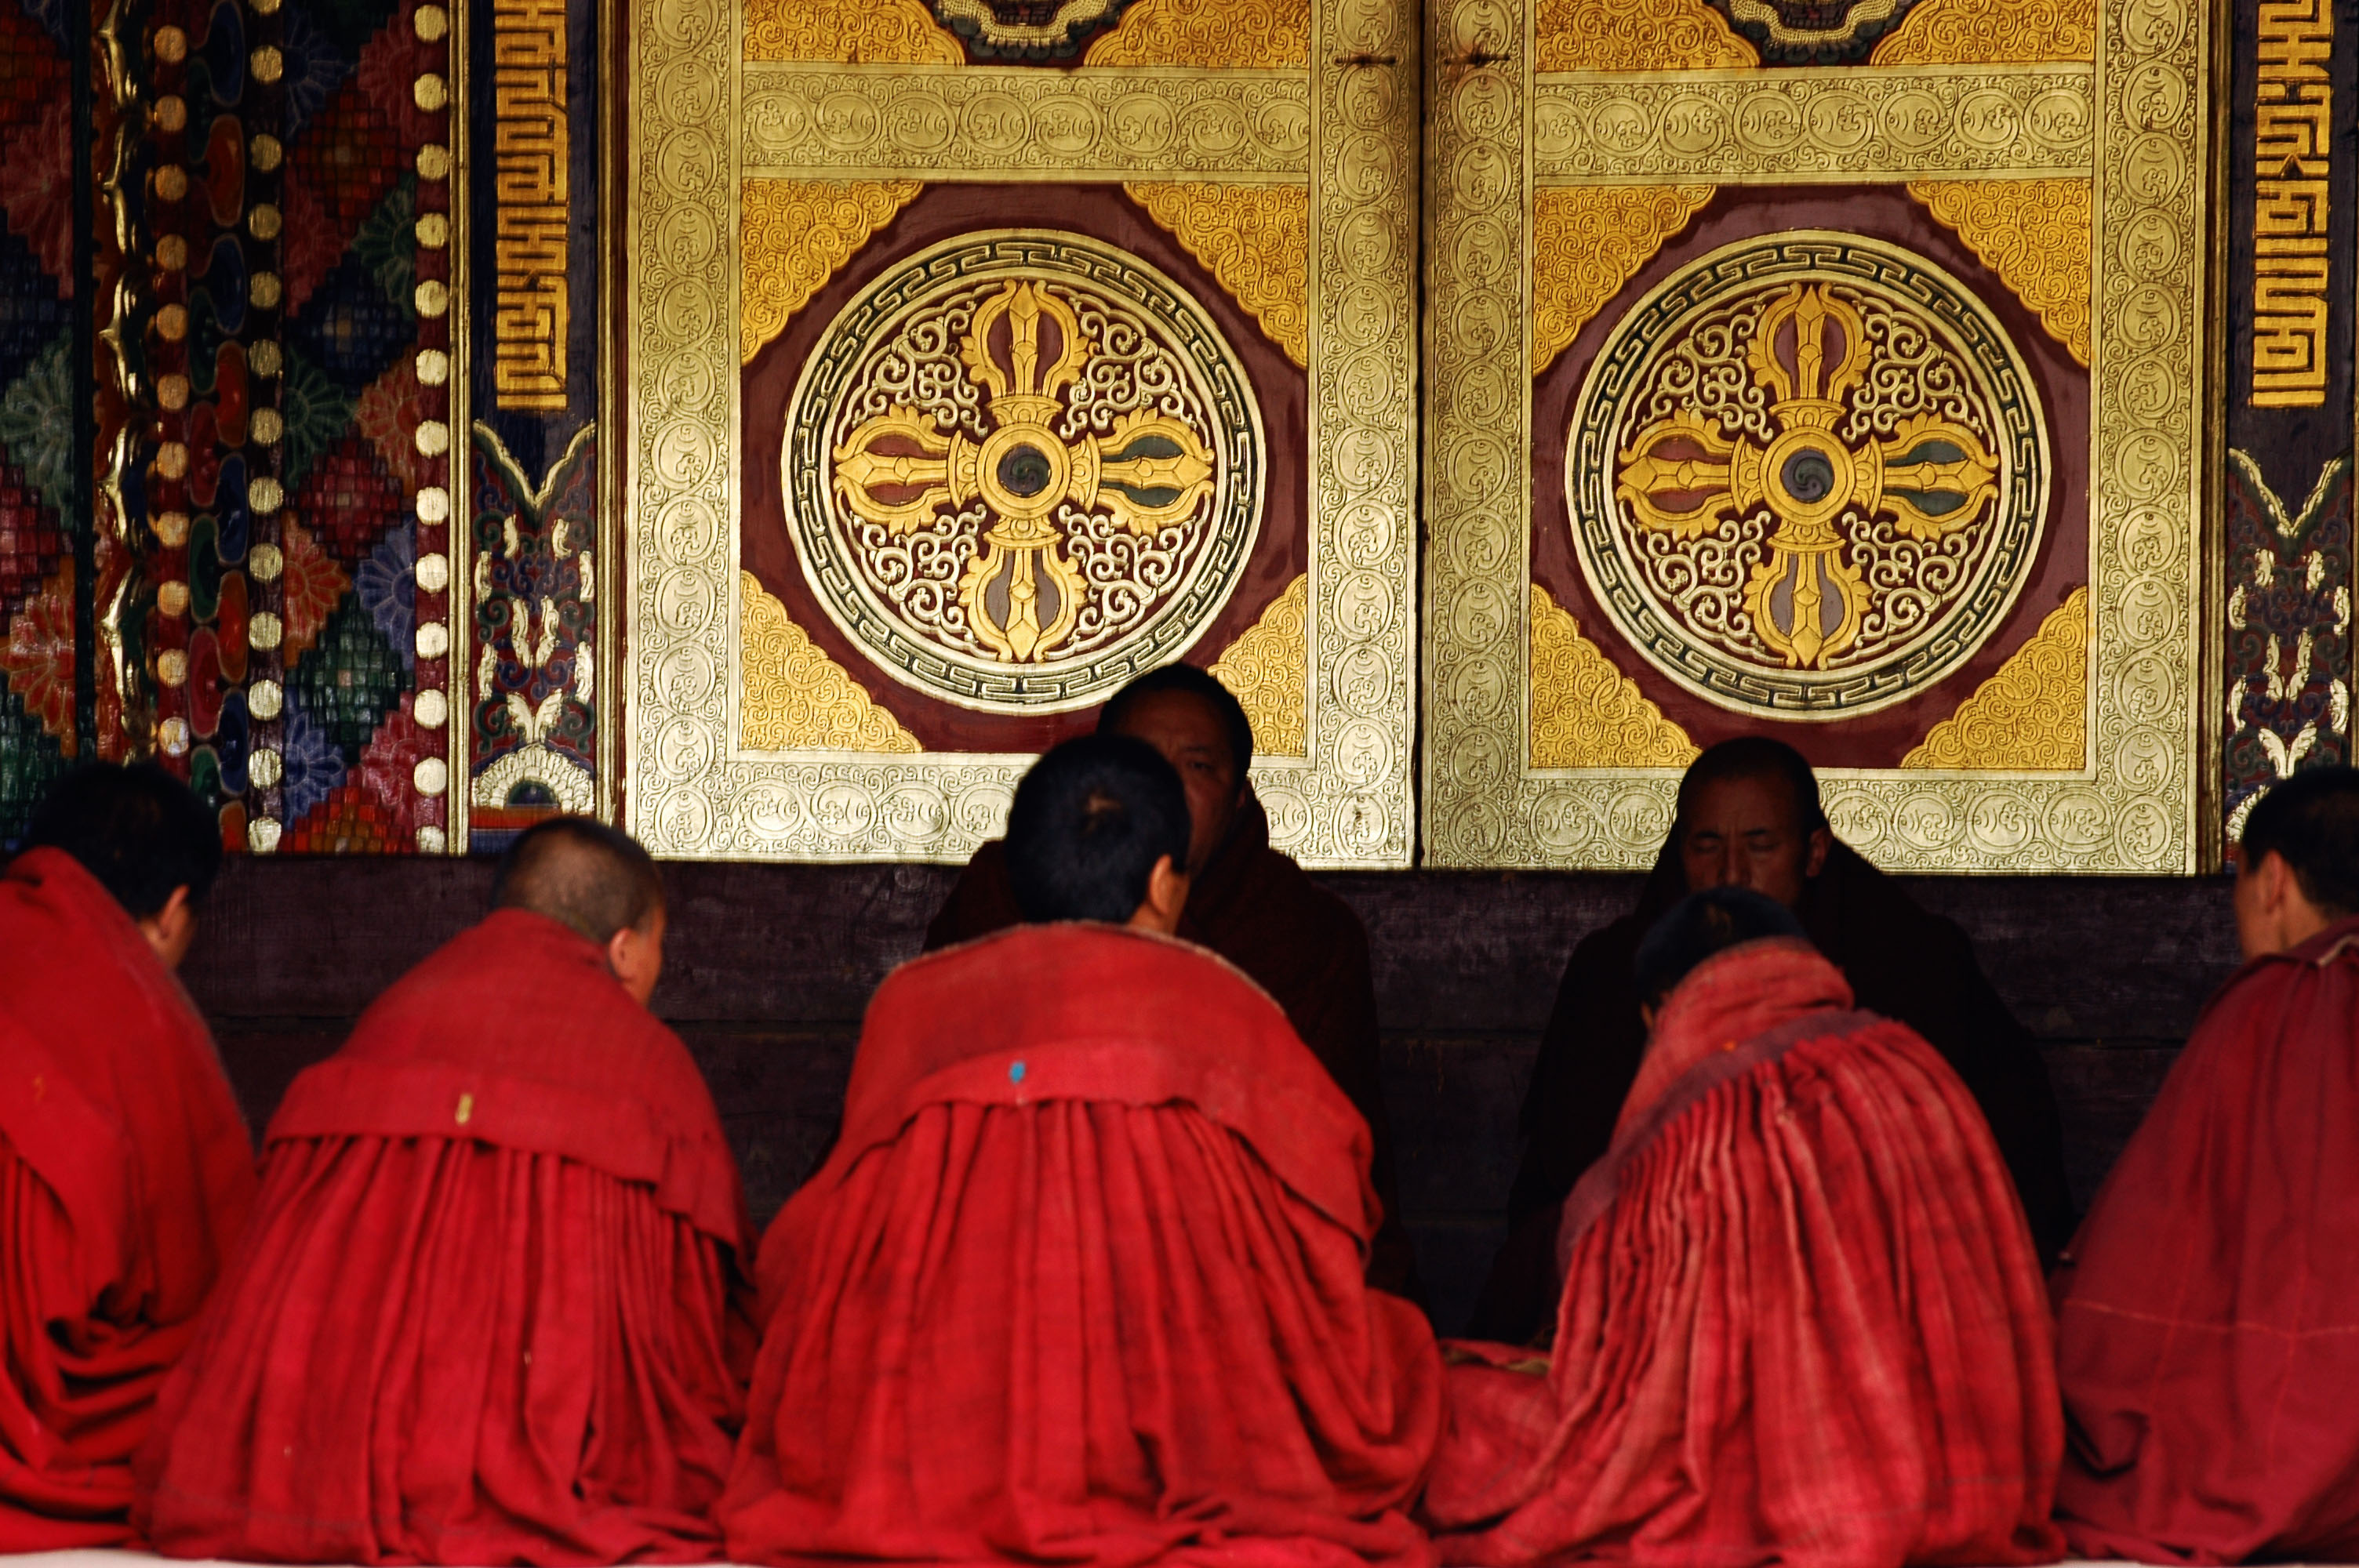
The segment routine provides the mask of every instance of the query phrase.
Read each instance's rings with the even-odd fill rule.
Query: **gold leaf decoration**
[[[1257,754],[1299,756],[1307,755],[1308,660],[1308,574],[1297,577],[1265,611],[1257,622],[1229,644],[1209,672],[1236,696],[1252,723]]]
[[[1903,768],[1989,771],[2078,771],[2087,764],[2088,589],[2074,589],[2002,666],[1902,760]]]
[[[1093,42],[1084,57],[1086,66],[1176,66],[1220,68],[1308,69],[1310,48],[1310,6],[1306,0],[1136,0],[1113,30]]]
[[[1872,65],[1992,64],[2093,60],[2095,57],[2096,0],[1923,0],[1875,48]]]
[[[1307,276],[1310,195],[1307,186],[1283,185],[1256,186],[1126,182],[1124,190],[1213,273],[1217,281],[1297,365],[1307,368]]]
[[[1532,374],[1537,377],[1569,346],[1604,303],[1712,197],[1713,186],[1671,187],[1616,186],[1547,187],[1535,191]]]
[[[766,592],[751,571],[742,571],[741,657],[743,671],[742,745],[763,751],[828,750],[908,754],[921,752],[920,744],[794,623],[779,600]]]
[[[1669,719],[1581,633],[1576,618],[1558,605],[1542,586],[1530,586],[1530,766],[1539,768],[1684,767],[1700,753],[1680,725]]]
[[[1756,67],[1761,62],[1757,49],[1732,30],[1723,16],[1701,0],[1540,0],[1537,19],[1536,59],[1540,71],[1629,71]]]
[[[749,179],[744,182],[741,223],[742,362],[748,362],[867,240],[922,190],[920,182],[909,180],[842,182],[781,179]]]
[[[2044,328],[2085,368],[2091,363],[2092,189],[2086,179],[1912,181],[1908,193],[1961,238],[2038,316]]]
[[[745,0],[744,59],[756,61],[831,61],[864,64],[963,64],[964,52],[953,35],[940,27],[921,0]]]

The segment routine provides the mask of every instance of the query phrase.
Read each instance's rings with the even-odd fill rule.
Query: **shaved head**
[[[495,877],[493,898],[495,908],[521,908],[560,922],[597,945],[605,946],[620,931],[643,929],[664,907],[660,876],[648,852],[625,833],[586,817],[568,816],[541,822],[519,837],[505,853]]]

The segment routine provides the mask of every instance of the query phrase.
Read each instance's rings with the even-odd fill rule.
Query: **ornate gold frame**
[[[1310,183],[1310,548],[1305,756],[1257,760],[1253,773],[1278,845],[1311,866],[1407,866],[1414,849],[1413,748],[1417,542],[1410,475],[1418,437],[1416,289],[1419,38],[1407,0],[1313,0],[1309,70],[1076,70],[745,62],[739,0],[668,0],[629,16],[627,143],[636,170],[625,213],[628,268],[623,458],[627,583],[625,823],[658,854],[679,858],[958,860],[995,832],[1027,756],[749,751],[739,743],[739,194],[745,178],[1038,182],[1176,179]],[[1011,126],[1021,115],[1030,135],[949,137],[943,126]]]
[[[1891,66],[1536,74],[1535,0],[1433,0],[1429,10],[1428,341],[1425,816],[1428,860],[1441,865],[1636,868],[1651,864],[1669,819],[1677,767],[1538,769],[1530,766],[1531,381],[1505,417],[1491,406],[1485,364],[1531,362],[1535,184],[1825,183],[2084,177],[2093,181],[2090,644],[2086,767],[2073,773],[1929,769],[1821,771],[1830,815],[1843,838],[1889,870],[2190,873],[2203,857],[2201,801],[2211,762],[2202,637],[2212,280],[2208,275],[2214,16],[2208,0],[2099,0],[2095,64]],[[2166,226],[2176,251],[2168,265],[2136,274],[2124,255],[2134,224],[2147,237]],[[2123,325],[2133,291],[2146,301],[2167,295],[2171,327],[2134,341]],[[1503,230],[1512,254],[1488,254],[1478,236]],[[1461,324],[1505,334],[1485,343]]]

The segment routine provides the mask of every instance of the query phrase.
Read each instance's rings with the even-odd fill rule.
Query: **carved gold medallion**
[[[1793,231],[1725,246],[1676,273],[1625,317],[1598,356],[1575,409],[1566,480],[1578,555],[1597,598],[1635,647],[1675,682],[1724,708],[1786,717],[1840,718],[1873,711],[1923,691],[1973,654],[2002,624],[2037,556],[2051,481],[2048,435],[2028,373],[2000,321],[1965,287],[1922,256],[1859,235]]]
[[[896,265],[846,306],[814,351],[788,408],[782,470],[798,552],[814,594],[848,637],[893,678],[973,709],[1006,712],[1055,711],[1083,706],[1191,644],[1235,590],[1260,525],[1266,453],[1252,387],[1231,347],[1195,300],[1142,260],[1082,234],[1010,231],[964,236]]]

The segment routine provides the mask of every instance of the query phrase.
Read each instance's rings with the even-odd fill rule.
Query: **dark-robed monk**
[[[299,1076],[270,1125],[255,1216],[138,1459],[139,1522],[166,1555],[322,1563],[576,1563],[709,1561],[721,1548],[711,1510],[725,1481],[753,1345],[737,1293],[747,1228],[736,1170],[705,1085],[680,1041],[644,1008],[662,967],[662,886],[646,852],[617,830],[570,816],[538,825],[512,845],[497,875],[494,913],[429,957],[371,1006],[341,1052]]]
[[[1646,1036],[1632,970],[1638,942],[1658,919],[1689,892],[1723,885],[1750,888],[1791,907],[1816,947],[1841,970],[1863,1007],[1906,1023],[1938,1050],[1969,1088],[1995,1137],[2044,1258],[2052,1258],[2071,1233],[2072,1207],[2062,1163],[2060,1122],[2047,1072],[2030,1039],[1994,991],[1958,926],[1919,907],[1886,876],[1832,835],[1810,765],[1795,749],[1768,738],[1745,737],[1710,747],[1690,767],[1679,788],[1677,817],[1636,911],[1582,939],[1570,956],[1520,1117],[1527,1150],[1510,1197],[1511,1237],[1488,1285],[1473,1330],[1491,1338],[1522,1339],[1540,1327],[1556,1285],[1545,1260],[1556,1207],[1608,1146],[1620,1108],[1636,1074]]]
[[[89,764],[60,778],[31,819],[24,847],[0,881],[0,1553],[120,1544],[131,1540],[132,1456],[147,1432],[158,1387],[186,1347],[252,1204],[255,1184],[252,1143],[209,1033],[173,974],[195,937],[197,914],[223,859],[219,824],[186,787],[156,768]]]
[[[1635,957],[1634,988],[1651,1034],[1603,1157],[1573,1187],[1554,1244],[1565,1281],[1548,1352],[1482,1343],[1452,1346],[1449,1422],[1422,1509],[1443,1562],[1506,1568],[1588,1561],[1654,1565],[1810,1564],[1810,1568],[1901,1568],[1902,1563],[2017,1564],[2056,1560],[2062,1541],[2049,1516],[2062,1437],[2046,1300],[2034,1245],[1983,1117],[1944,1060],[1908,1026],[1856,1009],[1851,988],[1781,903],[1748,890],[1722,887],[1690,895],[1649,930]]]
[[[1134,736],[1155,746],[1181,775],[1192,819],[1186,869],[1191,888],[1178,934],[1217,953],[1245,971],[1279,1003],[1298,1034],[1365,1119],[1375,1141],[1374,1179],[1386,1213],[1371,1260],[1370,1283],[1415,1299],[1419,1293],[1412,1249],[1400,1220],[1390,1130],[1380,1083],[1377,1027],[1366,935],[1357,917],[1341,899],[1314,883],[1293,860],[1270,847],[1268,822],[1246,774],[1254,746],[1250,719],[1233,694],[1201,668],[1175,664],[1142,676],[1118,691],[1100,714],[1099,732]],[[1022,919],[1011,884],[1005,844],[995,840],[979,849],[926,934],[929,951],[1008,928]]]
[[[2359,1562],[2359,773],[2337,766],[2302,772],[2274,786],[2249,812],[2238,850],[2234,907],[2245,964],[2210,1001],[2146,1119],[2113,1169],[2054,1281],[2069,1444],[2057,1509],[2076,1554],[2157,1563]]]
[[[722,1512],[733,1561],[814,1566],[874,1562],[1123,1567],[1156,1563],[1327,1568],[1354,1560],[1410,1565],[1431,1561],[1424,1537],[1406,1517],[1441,1422],[1439,1359],[1428,1325],[1412,1304],[1364,1284],[1364,1254],[1377,1221],[1366,1124],[1262,989],[1211,952],[1173,937],[1188,902],[1189,813],[1179,777],[1153,746],[1103,734],[1060,745],[1027,773],[1012,806],[1004,861],[1026,925],[909,962],[885,980],[865,1017],[839,1140],[822,1169],[788,1202],[764,1238],[758,1267],[766,1321],[744,1442]]]

